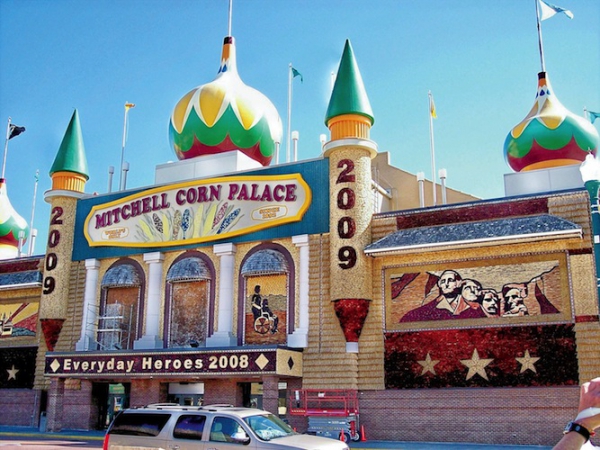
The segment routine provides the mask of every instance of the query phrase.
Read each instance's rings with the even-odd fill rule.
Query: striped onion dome
[[[26,222],[14,209],[8,197],[6,183],[4,179],[0,178],[0,259],[8,259],[18,257],[18,246],[19,232],[23,231],[26,239],[29,235],[29,227]]]
[[[598,149],[599,137],[597,130],[589,121],[568,111],[555,96],[545,71],[538,74],[538,86],[535,103],[527,116],[509,132],[504,144],[504,151],[506,160],[509,166],[516,172],[580,164],[588,154],[595,154]]]
[[[275,142],[281,142],[282,124],[277,110],[268,98],[258,91],[244,84],[237,73],[235,44],[233,37],[227,36],[224,41],[221,63],[217,76],[214,81],[197,87],[186,94],[176,105],[171,115],[169,128],[170,142],[178,158],[182,160],[208,155],[238,150],[265,166],[269,164],[275,152]]]

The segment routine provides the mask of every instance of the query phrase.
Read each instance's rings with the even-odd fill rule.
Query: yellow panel
[[[221,109],[225,95],[225,90],[213,83],[205,86],[201,90],[199,102],[203,118],[208,127],[212,127],[218,118],[218,114]]]

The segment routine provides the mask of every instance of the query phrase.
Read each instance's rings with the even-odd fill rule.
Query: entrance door
[[[263,383],[252,383],[244,382],[239,384],[242,394],[242,406],[249,408],[255,408],[262,409],[263,399]]]
[[[106,429],[110,424],[117,413],[129,406],[130,387],[130,383],[94,383],[92,391],[93,400],[98,409],[98,413],[97,429]]]

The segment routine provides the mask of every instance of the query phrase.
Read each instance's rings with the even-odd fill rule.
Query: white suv
[[[154,404],[140,408],[126,409],[116,416],[109,428],[104,440],[103,450],[163,449],[176,450],[230,450],[234,449],[271,450],[348,450],[348,446],[342,441],[310,435],[298,434],[276,416],[263,410],[237,407],[226,405],[211,405],[199,407],[182,406],[171,404]]]

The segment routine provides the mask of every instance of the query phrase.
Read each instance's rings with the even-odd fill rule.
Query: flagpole
[[[287,120],[286,155],[286,162],[290,162],[290,157],[291,127],[291,113],[292,91],[292,63],[289,63],[288,72],[288,103]]]
[[[436,182],[435,157],[434,143],[433,124],[433,120],[432,105],[433,103],[431,91],[430,90],[428,94],[429,102],[429,114],[430,136],[430,149],[431,157],[432,175],[433,197],[433,206],[436,206],[437,201],[436,196]]]
[[[120,181],[119,190],[124,190],[125,187],[124,182],[125,177],[124,175],[125,171],[124,164],[124,154],[126,141],[127,129],[128,110],[135,105],[127,102],[125,104],[124,120],[123,127],[122,145],[121,160],[120,168],[121,172],[120,175]]]
[[[30,223],[30,235],[28,253],[30,257],[33,253],[33,241],[34,227],[33,229],[34,217],[35,207],[37,191],[39,176],[39,169],[36,171],[34,189],[31,218]]]
[[[228,19],[228,36],[232,36],[232,1],[234,0],[229,0]]]
[[[5,143],[2,167],[1,179],[5,179],[5,170],[7,155],[8,144],[10,132],[11,118],[10,116],[8,119],[7,126]]]
[[[539,48],[541,67],[541,71],[544,72],[546,71],[545,66],[545,62],[543,48],[542,32],[541,27],[541,23],[539,11],[539,0],[533,0],[535,1],[536,11],[537,26],[538,38]]]

